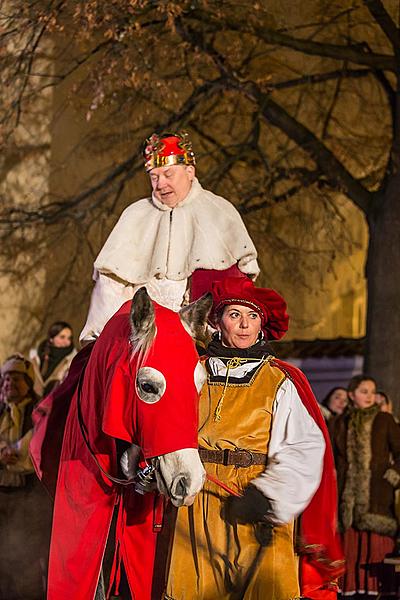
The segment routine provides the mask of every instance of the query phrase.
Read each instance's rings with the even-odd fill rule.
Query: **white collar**
[[[242,378],[259,366],[265,359],[265,357],[258,358],[260,359],[249,360],[245,363],[233,368],[229,368],[229,378]],[[213,376],[225,377],[227,373],[227,367],[223,361],[218,357],[210,357],[208,360],[209,368]]]

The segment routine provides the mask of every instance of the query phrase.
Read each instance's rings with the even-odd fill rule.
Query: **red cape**
[[[51,487],[57,473],[55,465],[46,466],[45,455],[51,445],[47,443],[52,432],[48,429],[50,422],[61,424],[66,412],[59,404],[62,397],[67,401],[68,390],[74,391],[66,420],[58,470],[49,565],[48,600],[88,600],[94,598],[112,517],[117,502],[120,506],[116,538],[117,548],[124,564],[133,599],[150,600],[153,575],[153,566],[157,535],[153,527],[156,494],[138,495],[131,486],[123,488],[111,482],[100,470],[84,441],[78,420],[78,397],[76,386],[80,368],[87,362],[82,388],[80,406],[90,445],[98,462],[107,473],[117,476],[116,446],[115,438],[138,444],[147,458],[186,448],[197,448],[198,398],[193,375],[198,358],[193,342],[184,329],[177,314],[155,304],[157,335],[144,365],[156,368],[163,373],[167,382],[167,389],[158,403],[148,404],[138,399],[135,389],[136,369],[129,340],[130,334],[129,316],[131,301],[128,301],[110,320],[92,349],[84,350],[73,366],[69,379],[36,414],[36,431],[32,445],[32,452],[39,475]],[[55,410],[51,422],[51,405]]]
[[[344,557],[337,529],[337,491],[335,467],[329,434],[323,416],[306,377],[299,369],[281,360],[274,359],[272,363],[276,365],[292,380],[305,407],[323,433],[326,446],[324,455],[323,470],[320,485],[310,503],[302,514],[300,522],[301,552],[300,569],[301,594],[312,600],[333,600],[336,596],[335,578],[344,572]]]

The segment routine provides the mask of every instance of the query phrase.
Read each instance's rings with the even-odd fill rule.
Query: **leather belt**
[[[244,449],[239,448],[234,450],[225,449],[223,450],[211,450],[199,447],[199,454],[202,462],[209,463],[213,463],[226,465],[232,465],[238,467],[248,467],[254,465],[266,465],[267,459],[267,455],[262,453],[257,453]]]

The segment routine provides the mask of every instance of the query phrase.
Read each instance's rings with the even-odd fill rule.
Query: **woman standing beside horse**
[[[285,301],[273,290],[257,288],[246,278],[229,278],[213,284],[213,322],[219,332],[208,347],[205,363],[208,379],[201,393],[199,438],[200,454],[207,472],[207,482],[192,507],[183,507],[178,511],[165,599],[173,600],[249,599],[290,600],[300,597],[298,570],[294,546],[294,519],[303,512],[300,535],[306,557],[302,561],[302,593],[312,599],[314,590],[326,589],[324,598],[336,597],[329,589],[332,577],[342,568],[341,553],[336,537],[335,507],[336,493],[331,452],[323,419],[305,377],[296,368],[275,359],[269,352],[266,339],[280,339],[287,330],[288,320]]]

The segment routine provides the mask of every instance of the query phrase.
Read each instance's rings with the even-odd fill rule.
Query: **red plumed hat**
[[[257,311],[261,318],[262,327],[267,339],[280,340],[288,330],[289,317],[286,311],[287,307],[285,300],[273,289],[256,287],[250,279],[242,277],[229,277],[221,281],[215,281],[212,285],[212,291],[214,303],[211,318],[212,323],[215,325],[219,314],[225,305],[236,304],[243,305],[252,308]]]
[[[187,132],[182,131],[177,133],[165,133],[158,136],[155,132],[145,143],[143,152],[145,164],[145,168],[147,172],[157,167],[173,165],[195,165],[195,156],[192,148],[192,144],[190,140]]]

